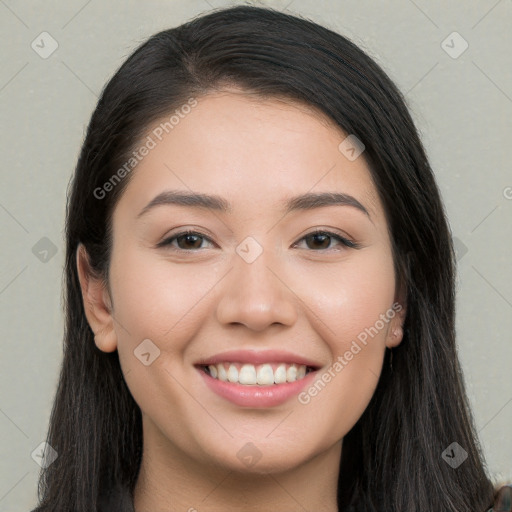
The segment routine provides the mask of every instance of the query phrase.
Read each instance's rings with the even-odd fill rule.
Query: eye
[[[310,241],[313,243],[313,247],[307,247],[310,248],[314,248],[322,250],[328,250],[332,239],[336,240],[343,245],[347,247],[356,249],[360,247],[357,243],[346,238],[338,234],[329,231],[321,230],[316,230],[304,236],[300,241],[305,240],[308,246],[307,242]]]
[[[192,250],[199,249],[201,245],[201,240],[207,240],[212,241],[207,237],[199,232],[191,231],[183,231],[185,232],[180,232],[164,240],[157,245],[157,247],[170,246],[174,250]],[[176,241],[178,246],[177,249],[173,244],[174,241]]]
[[[210,238],[199,232],[189,230],[177,233],[159,243],[156,247],[170,247],[174,250],[192,251],[201,249],[202,241],[206,240],[213,243]],[[309,248],[323,250],[328,250],[333,239],[338,242],[347,247],[356,249],[360,247],[357,243],[346,238],[336,233],[324,230],[316,230],[303,237],[300,241],[305,240]],[[309,246],[308,241],[313,242],[313,247]],[[177,247],[173,244],[176,240]]]

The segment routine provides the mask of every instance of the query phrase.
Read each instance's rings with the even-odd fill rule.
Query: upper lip
[[[320,363],[291,352],[280,350],[232,350],[220,353],[208,358],[203,359],[195,363],[197,366],[206,366],[226,362],[236,362],[256,365],[266,363],[283,363],[303,365],[317,369],[322,366]]]

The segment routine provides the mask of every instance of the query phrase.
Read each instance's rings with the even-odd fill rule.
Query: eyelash
[[[210,238],[199,232],[191,230],[186,230],[188,231],[179,232],[157,244],[157,247],[170,247],[173,251],[182,252],[195,252],[202,249],[184,249],[172,247],[170,246],[172,242],[180,237],[188,235],[196,235],[208,241],[212,242]],[[320,234],[328,236],[335,239],[348,248],[358,249],[362,246],[356,242],[350,240],[336,233],[325,230],[317,229],[303,236],[299,241],[301,241],[308,237]],[[333,249],[321,249],[317,251],[313,250],[315,252],[331,251]]]

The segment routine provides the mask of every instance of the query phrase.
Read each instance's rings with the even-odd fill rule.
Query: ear
[[[399,345],[403,338],[403,327],[405,320],[407,309],[407,305],[405,289],[403,287],[398,295],[395,297],[395,301],[391,309],[395,313],[389,324],[386,339],[386,346],[391,349]]]
[[[94,333],[95,343],[100,350],[106,352],[112,352],[116,350],[117,346],[117,338],[114,327],[111,300],[104,280],[95,276],[90,267],[87,253],[85,247],[80,243],[76,252],[76,263],[86,318],[91,328]]]

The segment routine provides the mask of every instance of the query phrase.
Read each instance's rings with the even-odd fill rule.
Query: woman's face
[[[233,90],[197,98],[197,105],[166,130],[157,122],[142,142],[151,147],[137,165],[114,211],[109,299],[101,283],[92,281],[88,297],[105,298],[106,310],[87,310],[98,348],[106,352],[117,349],[126,382],[142,412],[145,447],[158,445],[160,452],[199,463],[252,472],[279,471],[292,468],[323,453],[340,453],[340,441],[361,416],[376,389],[386,348],[399,344],[404,311],[396,306],[394,266],[385,215],[363,156],[351,151],[345,134],[319,114],[275,99],[262,101]],[[198,194],[203,199],[176,199]]]

